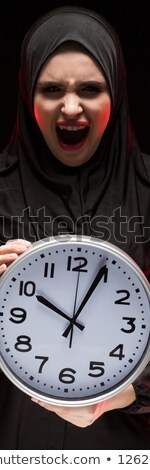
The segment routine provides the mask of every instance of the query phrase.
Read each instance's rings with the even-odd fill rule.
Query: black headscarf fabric
[[[130,123],[126,89],[126,75],[124,62],[120,44],[118,38],[111,25],[98,14],[87,9],[73,6],[69,7],[58,8],[45,15],[36,22],[27,34],[24,40],[21,53],[20,84],[16,127],[10,144],[1,156],[0,165],[1,192],[0,213],[3,214],[4,234],[3,241],[9,238],[25,237],[34,241],[40,238],[61,233],[81,233],[104,239],[120,247],[130,255],[146,273],[150,264],[149,231],[150,212],[149,183],[148,171],[149,160],[141,154]],[[34,118],[33,107],[33,99],[36,82],[41,68],[50,55],[61,45],[69,41],[75,41],[83,46],[94,57],[105,75],[110,90],[112,105],[110,121],[97,150],[88,162],[79,167],[69,167],[58,161],[48,148]],[[5,200],[3,196],[3,188],[5,193]],[[8,225],[11,217],[11,227]]]

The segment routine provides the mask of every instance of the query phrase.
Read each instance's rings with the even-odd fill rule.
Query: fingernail
[[[0,270],[5,269],[6,269],[6,265],[5,264],[1,264],[3,265],[0,265]]]

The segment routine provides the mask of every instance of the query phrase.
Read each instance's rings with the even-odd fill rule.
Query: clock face
[[[135,379],[141,372],[148,361],[150,350],[150,338],[149,285],[142,272],[129,256],[108,242],[102,242],[84,236],[81,240],[73,236],[70,241],[63,241],[59,238],[50,238],[35,243],[12,264],[1,278],[0,325],[1,368],[14,384],[28,394],[54,404],[77,406],[98,402],[113,395],[121,390]]]

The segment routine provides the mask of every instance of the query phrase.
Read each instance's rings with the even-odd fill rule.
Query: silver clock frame
[[[100,247],[110,253],[116,255],[119,259],[124,261],[126,265],[130,267],[136,275],[143,287],[147,296],[149,304],[150,306],[150,287],[147,279],[143,272],[133,259],[121,249],[109,242],[97,238],[78,235],[69,235],[68,238],[60,236],[45,238],[34,243],[14,261],[11,264],[0,278],[0,291],[8,277],[16,266],[17,263],[18,267],[26,257],[27,258],[31,255],[31,251],[35,253],[49,245],[50,247],[55,245],[56,247],[63,243],[80,244],[86,244],[87,246]],[[0,368],[11,382],[24,393],[37,399],[53,405],[70,407],[85,406],[95,404],[104,400],[107,400],[123,390],[129,385],[134,382],[143,371],[150,359],[150,332],[147,345],[139,363],[138,364],[135,371],[131,372],[130,376],[114,388],[99,396],[83,398],[84,399],[62,399],[45,396],[44,394],[34,390],[25,384],[15,376],[9,368],[3,358],[0,351]]]

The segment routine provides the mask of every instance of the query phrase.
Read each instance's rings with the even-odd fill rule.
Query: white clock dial
[[[109,243],[84,237],[80,240],[75,236],[68,242],[50,238],[36,243],[7,269],[1,280],[0,329],[1,367],[12,382],[28,394],[52,403],[71,406],[97,402],[111,396],[121,390],[138,376],[148,361],[150,349],[149,333],[150,329],[149,294],[149,285],[142,272],[129,256]]]

